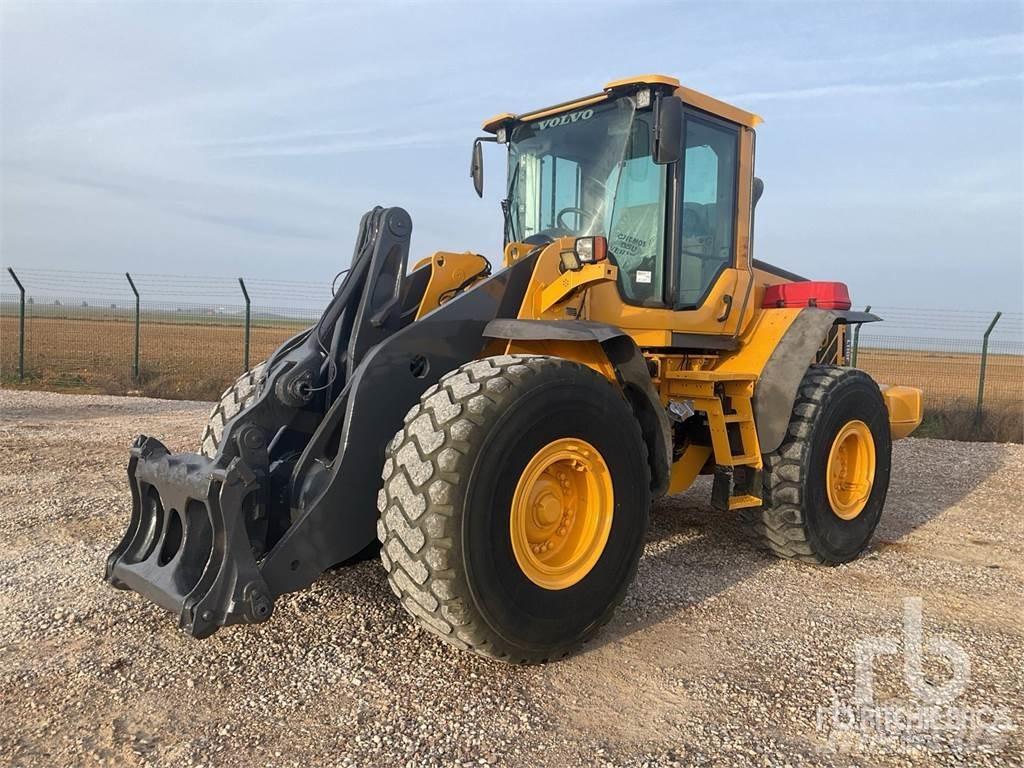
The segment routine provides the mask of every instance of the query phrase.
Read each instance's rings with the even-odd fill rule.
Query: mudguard
[[[655,497],[664,495],[668,489],[671,471],[672,443],[672,431],[667,413],[653,384],[645,359],[632,338],[621,329],[609,324],[585,320],[563,320],[497,319],[487,323],[484,335],[491,338],[526,341],[560,340],[565,341],[590,341],[599,343],[615,370],[618,382],[636,413],[648,451],[652,480],[651,490]]]
[[[786,433],[800,384],[809,366],[814,362],[816,354],[831,327],[836,323],[849,324],[878,321],[882,319],[870,313],[846,310],[829,310],[805,308],[794,320],[770,356],[758,378],[753,399],[753,407],[759,444],[762,454],[773,452],[781,445]]]

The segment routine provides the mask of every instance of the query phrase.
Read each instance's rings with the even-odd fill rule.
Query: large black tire
[[[634,578],[644,543],[651,497],[647,451],[636,419],[628,403],[604,377],[581,365],[557,358],[534,356],[499,356],[471,362],[445,375],[406,416],[404,426],[387,448],[379,499],[381,554],[391,588],[422,627],[460,648],[512,663],[537,663],[566,656],[607,623]],[[596,448],[606,463],[615,498],[609,535],[597,561],[578,583],[562,588],[545,588],[531,581],[516,562],[510,531],[512,497],[524,468],[540,448],[562,438],[584,440]]]
[[[764,503],[762,507],[741,511],[741,519],[755,543],[781,557],[822,565],[837,565],[854,559],[866,548],[879,521],[888,489],[891,463],[891,440],[887,409],[877,384],[862,370],[815,364],[809,368],[801,384],[785,439],[776,451],[764,456]],[[833,509],[826,486],[828,458],[834,442],[843,426],[855,420],[868,425],[874,447],[875,469],[870,492],[862,511],[851,519],[843,519]]]
[[[255,401],[261,386],[266,377],[266,360],[241,375],[222,395],[220,400],[212,410],[200,441],[200,454],[210,458],[216,455],[225,426],[228,421]]]

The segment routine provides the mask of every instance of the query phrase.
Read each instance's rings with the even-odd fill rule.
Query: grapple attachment
[[[171,454],[159,440],[141,435],[132,446],[128,469],[133,505],[129,526],[121,542],[108,557],[106,579],[116,587],[135,590],[167,610],[178,614],[180,628],[198,638],[210,635],[220,626],[241,622],[260,622],[269,618],[274,606],[261,574],[246,529],[246,509],[251,513],[259,508],[257,499],[263,492],[260,477],[239,458],[232,459],[226,468],[199,454]]]
[[[157,439],[140,435],[131,449],[128,471],[133,500],[131,518],[123,538],[107,559],[105,579],[117,587],[136,591],[179,617],[180,628],[196,637],[206,637],[223,625],[267,621],[279,595],[307,587],[327,568],[355,556],[376,541],[376,502],[385,445],[400,428],[404,414],[442,374],[480,355],[485,343],[483,329],[492,318],[516,316],[534,263],[529,257],[486,279],[413,323],[431,271],[429,266],[405,276],[412,222],[404,210],[377,208],[364,215],[352,264],[339,290],[316,325],[283,344],[267,361],[267,374],[251,404],[225,424],[215,457],[189,453],[173,454]]]

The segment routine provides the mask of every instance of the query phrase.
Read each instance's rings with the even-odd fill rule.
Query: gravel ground
[[[332,571],[306,592],[281,598],[272,622],[254,627],[229,628],[202,642],[180,635],[168,613],[102,583],[103,560],[119,537],[130,508],[124,469],[129,441],[139,431],[160,436],[174,449],[194,449],[209,406],[201,403],[0,391],[0,762],[13,765],[676,765],[1021,765],[1024,761],[1024,567],[1024,526],[1020,518],[1024,447],[910,439],[897,444],[887,512],[869,554],[851,565],[825,570],[777,561],[747,546],[732,518],[709,508],[707,484],[657,504],[639,576],[618,616],[582,654],[548,667],[512,668],[456,651],[415,627],[397,604],[376,561]],[[903,628],[906,597],[923,598],[924,687],[947,690],[951,672],[934,642],[941,635],[966,653],[970,678],[953,704],[963,716],[984,716],[986,750],[966,751],[965,739],[939,727],[933,740],[915,746],[851,733],[830,707],[854,703],[854,642],[882,635],[908,647]],[[874,702],[910,714],[915,700],[904,678],[902,652],[875,662]]]

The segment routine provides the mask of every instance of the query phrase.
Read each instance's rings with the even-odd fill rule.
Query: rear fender
[[[817,353],[833,325],[872,322],[881,319],[869,313],[844,310],[826,310],[806,307],[800,311],[778,342],[758,376],[753,401],[756,429],[761,452],[768,453],[777,450],[785,437],[800,384],[809,366],[815,361]]]

